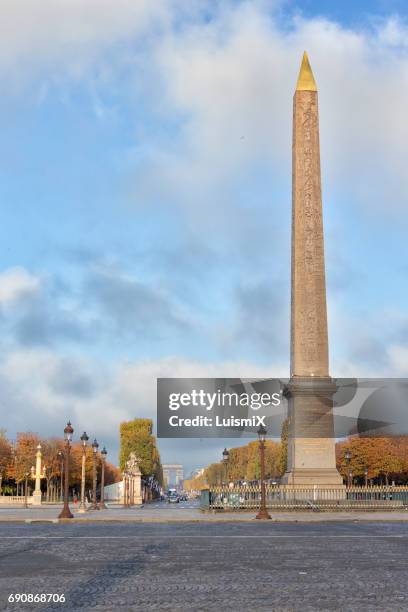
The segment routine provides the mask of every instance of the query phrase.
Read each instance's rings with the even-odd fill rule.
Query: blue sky
[[[116,460],[119,420],[155,414],[155,381],[157,376],[286,376],[289,370],[290,178],[292,95],[303,50],[307,48],[319,89],[331,375],[406,376],[408,368],[407,259],[408,49],[407,7],[404,2],[285,2],[101,0],[97,2],[44,0],[39,9],[26,0],[19,0],[2,4],[0,63],[0,192],[2,219],[0,226],[0,380],[2,424],[10,434],[29,429],[48,435],[59,433],[69,417],[78,433],[84,429],[107,445]],[[216,441],[196,444],[159,441],[163,460],[194,468],[218,457],[222,446]]]

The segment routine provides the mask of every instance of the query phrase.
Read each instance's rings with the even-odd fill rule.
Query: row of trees
[[[15,443],[8,439],[4,429],[0,434],[0,476],[2,493],[10,493],[17,492],[19,486],[25,479],[25,474],[31,472],[31,467],[36,465],[36,454],[38,445],[41,444],[42,461],[44,477],[42,484],[43,491],[49,500],[60,486],[62,466],[62,453],[64,449],[64,441],[60,438],[41,438],[37,433],[18,433]],[[80,487],[82,466],[82,445],[78,442],[72,443],[70,463],[70,487],[78,491]],[[122,478],[119,470],[109,462],[106,462],[105,471],[105,484],[110,484],[118,481]],[[92,487],[92,477],[93,455],[92,448],[88,447],[86,451],[86,462],[85,467],[86,487]],[[100,469],[101,459],[98,452],[97,461],[97,468]]]
[[[212,464],[207,467],[204,473],[204,477],[207,483],[211,485],[219,483],[223,481],[252,480],[260,479],[260,468],[259,445],[256,440],[244,446],[230,449],[227,463],[221,462]],[[277,478],[280,474],[279,466],[280,462],[280,444],[268,439],[265,443],[265,474],[266,478]]]
[[[367,468],[367,478],[376,482],[383,482],[387,485],[391,480],[398,484],[408,484],[408,435],[390,438],[353,437],[336,444],[336,457],[337,467],[345,479],[351,470],[353,481],[364,482],[365,478],[365,471]],[[348,449],[350,456],[349,462],[346,459],[346,453]]]
[[[62,456],[64,449],[64,441],[60,438],[41,438],[38,434],[30,432],[18,433],[15,441],[9,440],[4,430],[0,430],[0,492],[8,494],[21,492],[26,473],[31,474],[31,468],[35,467],[37,447],[41,444],[42,461],[44,478],[42,482],[42,487],[47,499],[55,498],[57,489],[60,487],[62,467]],[[163,476],[160,458],[155,438],[152,434],[153,424],[151,419],[135,419],[131,421],[120,423],[120,470],[107,461],[105,465],[105,484],[108,485],[121,480],[130,453],[134,452],[140,461],[140,468],[144,479],[152,478],[159,486],[163,484]],[[71,447],[70,466],[70,488],[79,491],[82,471],[82,446],[80,442],[74,442]],[[86,450],[85,476],[87,489],[92,487],[93,461],[93,452],[90,444]],[[97,459],[97,469],[100,470],[101,460],[98,452]]]
[[[366,438],[355,436],[336,443],[336,458],[337,468],[346,481],[351,473],[354,484],[364,484],[367,470],[367,479],[376,484],[394,482],[398,484],[408,484],[408,436],[404,436],[392,438]],[[213,485],[228,481],[248,481],[260,479],[260,463],[258,442],[254,441],[244,446],[230,449],[227,462],[213,463],[206,468],[203,475],[197,479],[193,479],[190,483],[191,489],[198,489],[206,485]],[[282,433],[282,439],[279,443],[268,439],[265,444],[265,479],[279,480],[286,470],[287,458],[287,432],[285,424]],[[350,460],[346,459],[347,455],[349,450]]]
[[[143,478],[153,478],[160,487],[163,483],[163,474],[160,456],[156,443],[156,438],[152,435],[153,427],[153,423],[151,419],[144,419],[138,418],[130,421],[122,422],[120,426],[120,451],[119,460],[120,468],[123,472],[126,467],[126,463],[131,452],[135,453],[139,460],[139,465]]]

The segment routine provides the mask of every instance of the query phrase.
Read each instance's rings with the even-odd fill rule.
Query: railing
[[[372,510],[389,509],[408,509],[408,486],[324,487],[317,486],[305,487],[300,487],[289,485],[266,485],[266,507],[271,510],[331,510],[368,509]],[[258,510],[260,505],[260,485],[235,485],[233,486],[217,486],[201,491],[201,509],[206,510],[226,510],[230,511],[249,510]]]
[[[0,506],[4,504],[5,505],[11,505],[9,504],[18,505],[24,505],[25,501],[25,496],[16,496],[0,495]],[[33,502],[33,497],[28,495],[27,500],[27,504],[32,504]]]

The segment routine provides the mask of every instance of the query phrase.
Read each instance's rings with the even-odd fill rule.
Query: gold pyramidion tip
[[[302,90],[313,91],[317,91],[316,83],[311,69],[307,53],[306,54],[306,50],[303,55],[302,62],[297,83],[296,89],[297,91]]]

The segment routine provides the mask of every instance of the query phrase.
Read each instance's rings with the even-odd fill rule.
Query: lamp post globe
[[[73,436],[74,431],[69,420],[64,430],[65,450],[64,456],[65,462],[64,469],[65,473],[64,490],[64,505],[62,510],[58,517],[59,518],[69,519],[74,518],[72,514],[69,507],[69,470],[70,448],[71,443]]]
[[[85,493],[85,479],[86,457],[86,452],[87,444],[89,437],[85,431],[84,431],[80,438],[82,447],[82,456],[81,479],[81,499],[79,508],[79,512],[83,514],[86,510]]]
[[[224,450],[222,454],[223,460],[222,458],[223,468],[223,473],[222,484],[224,484],[223,482],[225,479],[225,483],[227,481],[228,477],[228,467],[229,455],[229,451],[225,447]]]
[[[67,425],[64,429],[64,440],[69,443],[71,443],[73,435],[74,430],[73,429],[70,421],[68,421]]]
[[[104,501],[104,485],[105,469],[105,465],[107,453],[107,451],[105,447],[102,448],[101,455],[102,462],[101,469],[101,488],[100,499],[99,508],[102,509],[107,509],[107,507]]]
[[[265,427],[261,425],[257,432],[259,441],[260,463],[260,483],[261,493],[260,508],[258,514],[256,515],[256,519],[265,520],[272,519],[268,512],[266,508],[266,501],[265,478],[265,443],[267,431]]]
[[[265,442],[267,431],[266,429],[262,424],[257,431],[258,438],[260,442]]]
[[[89,436],[87,435],[85,431],[84,431],[80,438],[81,442],[83,448],[86,448],[88,440],[89,440]]]

